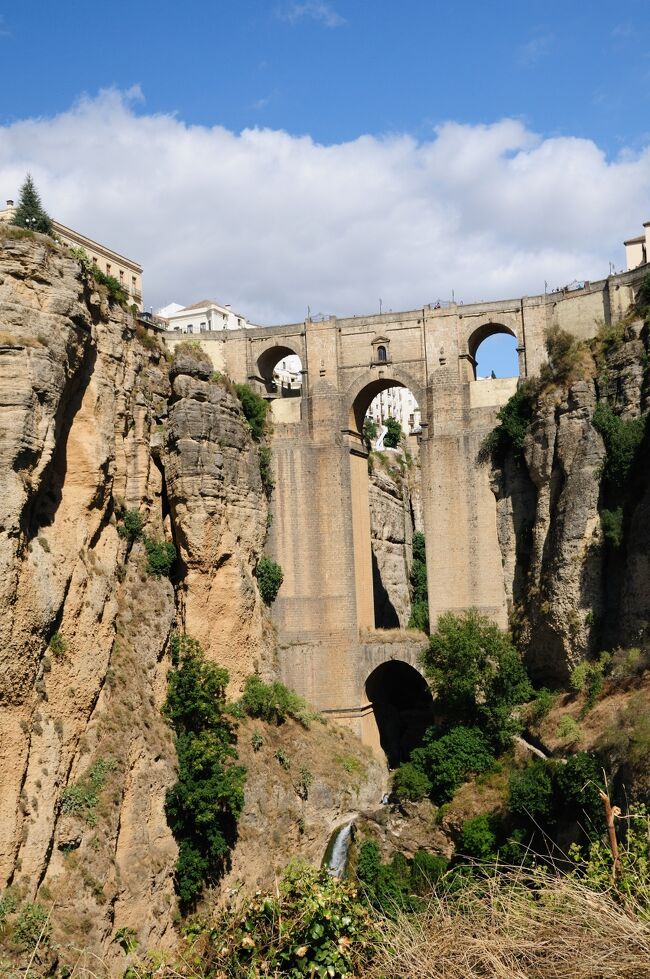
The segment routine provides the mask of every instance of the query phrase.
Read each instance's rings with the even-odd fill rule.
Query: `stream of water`
[[[340,878],[344,876],[347,864],[350,845],[352,840],[353,825],[352,821],[336,829],[332,835],[326,849],[323,864],[332,876]]]

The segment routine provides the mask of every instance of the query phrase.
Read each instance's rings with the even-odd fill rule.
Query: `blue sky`
[[[650,21],[646,0],[625,3],[522,0],[460,3],[321,0],[157,3],[0,0],[0,199],[16,195],[25,170],[31,170],[52,215],[142,262],[147,305],[194,301],[209,294],[234,305],[256,322],[300,320],[307,310],[348,314],[384,309],[410,308],[453,295],[466,301],[533,293],[577,279],[602,277],[623,263],[622,242],[650,218]]]
[[[409,132],[422,137],[443,120],[489,123],[505,116],[520,118],[536,132],[591,137],[609,153],[643,144],[650,131],[650,18],[645,0],[629,0],[623,5],[600,1],[522,0],[442,3],[435,0],[331,0],[263,2],[259,0],[156,2],[114,0],[109,4],[23,0],[3,6],[0,86],[10,96],[3,101],[1,121],[55,113],[68,107],[83,91],[92,94],[104,87],[141,85],[149,112],[175,112],[188,123],[220,124],[236,131],[249,126],[266,126],[296,134],[308,133],[320,142],[341,142],[365,133]]]

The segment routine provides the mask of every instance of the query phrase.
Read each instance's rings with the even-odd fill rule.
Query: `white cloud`
[[[174,116],[136,113],[133,102],[142,96],[136,88],[127,96],[111,90],[81,101],[69,111],[49,119],[25,120],[0,128],[0,197],[15,197],[26,171],[30,169],[48,209],[59,220],[140,261],[144,267],[145,302],[157,307],[174,300],[187,304],[210,295],[232,304],[258,323],[302,320],[307,310],[351,314],[376,310],[381,295],[385,309],[406,309],[454,295],[465,301],[539,293],[546,279],[552,288],[578,278],[595,279],[607,274],[609,260],[623,266],[622,239],[640,232],[643,221],[650,219],[650,147],[609,160],[593,141],[575,138],[541,138],[511,118],[489,125],[442,124],[424,143],[407,136],[362,136],[353,141],[327,146],[277,130],[255,129],[236,134],[221,127],[190,126]]]
[[[552,33],[535,37],[528,42],[520,46],[517,51],[517,63],[523,67],[529,67],[535,64],[549,52],[555,40],[555,36]]]
[[[334,28],[342,26],[347,23],[345,19],[333,9],[331,5],[323,0],[305,0],[305,2],[290,2],[276,9],[276,15],[281,19],[293,24],[306,19],[311,19],[321,23],[328,28]]]

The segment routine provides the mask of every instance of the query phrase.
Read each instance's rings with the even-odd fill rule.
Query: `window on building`
[[[106,272],[109,276],[111,273],[111,271],[112,267],[110,263],[107,263],[106,268]]]
[[[207,323],[203,322],[201,323],[200,324],[200,332],[202,333],[206,332],[206,324]]]
[[[175,326],[174,328],[175,332],[182,332],[182,328],[179,326]]]
[[[119,272],[119,276],[120,284],[123,284],[124,282],[124,274],[123,270],[120,270]]]
[[[387,354],[386,347],[382,345],[377,347],[377,360],[380,362],[387,362]]]
[[[193,324],[188,324],[186,328],[186,332],[191,334],[192,332],[193,334]]]
[[[135,292],[136,290],[136,277],[134,276],[132,276],[131,283],[132,291]]]
[[[241,327],[242,323],[241,318],[238,318],[237,321],[238,327]]]

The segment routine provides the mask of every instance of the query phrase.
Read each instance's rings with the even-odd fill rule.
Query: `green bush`
[[[492,826],[491,817],[487,814],[481,814],[473,818],[466,820],[463,824],[457,845],[457,852],[463,856],[478,860],[493,862],[497,857],[497,838]]]
[[[623,524],[624,514],[623,507],[621,506],[612,509],[602,509],[600,513],[601,527],[605,541],[614,549],[618,549],[621,545],[624,537]]]
[[[581,713],[582,718],[594,706],[604,687],[604,675],[610,660],[609,654],[603,652],[596,661],[582,661],[571,673],[571,686],[577,692],[585,692],[585,704]]]
[[[260,440],[265,433],[267,425],[267,418],[269,407],[268,402],[263,398],[258,395],[246,384],[236,384],[235,387],[237,395],[240,401],[245,418],[248,424],[254,439]]]
[[[531,698],[532,688],[520,656],[508,637],[490,620],[473,609],[461,615],[446,613],[440,618],[423,657],[425,672],[435,692],[437,701],[449,724],[481,729],[498,752],[510,744],[513,735],[521,729],[521,721],[515,716],[514,707]]]
[[[267,497],[270,497],[275,484],[273,478],[271,460],[271,451],[269,447],[261,445],[258,449],[260,475],[263,488]]]
[[[60,811],[64,814],[78,815],[84,818],[89,825],[95,826],[97,822],[97,815],[95,811],[101,793],[105,785],[106,776],[115,770],[117,766],[116,760],[100,756],[82,778],[76,783],[65,788],[62,794]]]
[[[413,801],[418,801],[428,796],[432,787],[428,778],[422,770],[409,761],[400,765],[396,770],[393,776],[393,792],[398,798]]]
[[[147,555],[147,570],[149,574],[158,577],[169,577],[172,568],[177,556],[176,548],[172,542],[164,541],[156,541],[151,538],[145,537],[144,542]]]
[[[121,516],[121,522],[118,526],[118,533],[123,537],[131,541],[137,540],[141,537],[144,523],[143,517],[137,509],[125,509]]]
[[[177,667],[168,676],[168,692],[163,712],[174,728],[178,767],[178,781],[167,791],[165,810],[170,827],[180,849],[176,867],[176,885],[182,908],[186,910],[194,905],[206,882],[214,883],[224,870],[229,852],[236,840],[237,820],[244,803],[245,768],[236,764],[235,734],[226,712],[227,671],[205,661],[198,642],[177,643]]]
[[[11,892],[5,892],[0,898],[0,929],[2,929],[8,916],[16,911],[17,905],[16,897]]]
[[[67,651],[68,647],[68,643],[58,630],[52,635],[48,646],[54,657],[58,659],[63,657]]]
[[[553,808],[553,787],[550,772],[548,766],[540,760],[533,763],[521,771],[513,771],[509,778],[509,808],[516,815],[545,820],[550,816]]]
[[[411,764],[426,776],[431,786],[430,795],[434,802],[441,804],[451,799],[456,789],[470,777],[488,771],[495,762],[489,743],[480,729],[457,726],[440,738],[436,729],[430,728],[424,736],[422,747],[416,748],[411,754]]]
[[[51,929],[48,912],[39,903],[26,903],[20,910],[16,918],[13,933],[13,940],[17,945],[26,950],[33,950],[37,944],[48,945]]]
[[[402,440],[403,434],[401,426],[397,420],[390,416],[389,415],[385,421],[385,425],[387,429],[384,439],[384,445],[388,448],[397,448]]]
[[[280,565],[267,556],[262,556],[256,566],[255,573],[258,583],[260,594],[265,604],[270,605],[274,602],[276,598],[284,577]]]
[[[568,744],[575,744],[582,739],[583,733],[577,721],[571,716],[567,714],[561,717],[556,730],[556,737]]]
[[[620,864],[618,878],[614,877],[612,852],[607,840],[603,837],[593,840],[583,848],[577,845],[570,847],[569,854],[576,864],[573,875],[582,878],[596,890],[609,890],[613,888],[622,895],[637,900],[645,910],[646,921],[650,913],[650,838],[648,831],[650,817],[645,806],[636,803],[626,815],[622,821],[627,828],[619,849]]]
[[[628,649],[620,648],[613,651],[611,660],[610,671],[611,681],[616,684],[620,684],[642,675],[646,670],[650,669],[650,650],[644,650],[634,647]]]
[[[377,437],[377,424],[369,417],[365,417],[363,424],[363,430],[362,434],[368,448],[370,448],[371,444]]]
[[[308,728],[312,717],[306,703],[292,690],[277,681],[266,684],[257,674],[246,677],[243,694],[239,702],[244,711],[248,716],[261,719],[272,724],[279,725],[283,723],[288,716]]]
[[[602,476],[607,488],[615,494],[624,489],[646,430],[647,416],[626,420],[615,414],[608,403],[601,401],[596,407],[593,417],[593,425],[601,435],[605,444],[606,456],[602,471]]]

